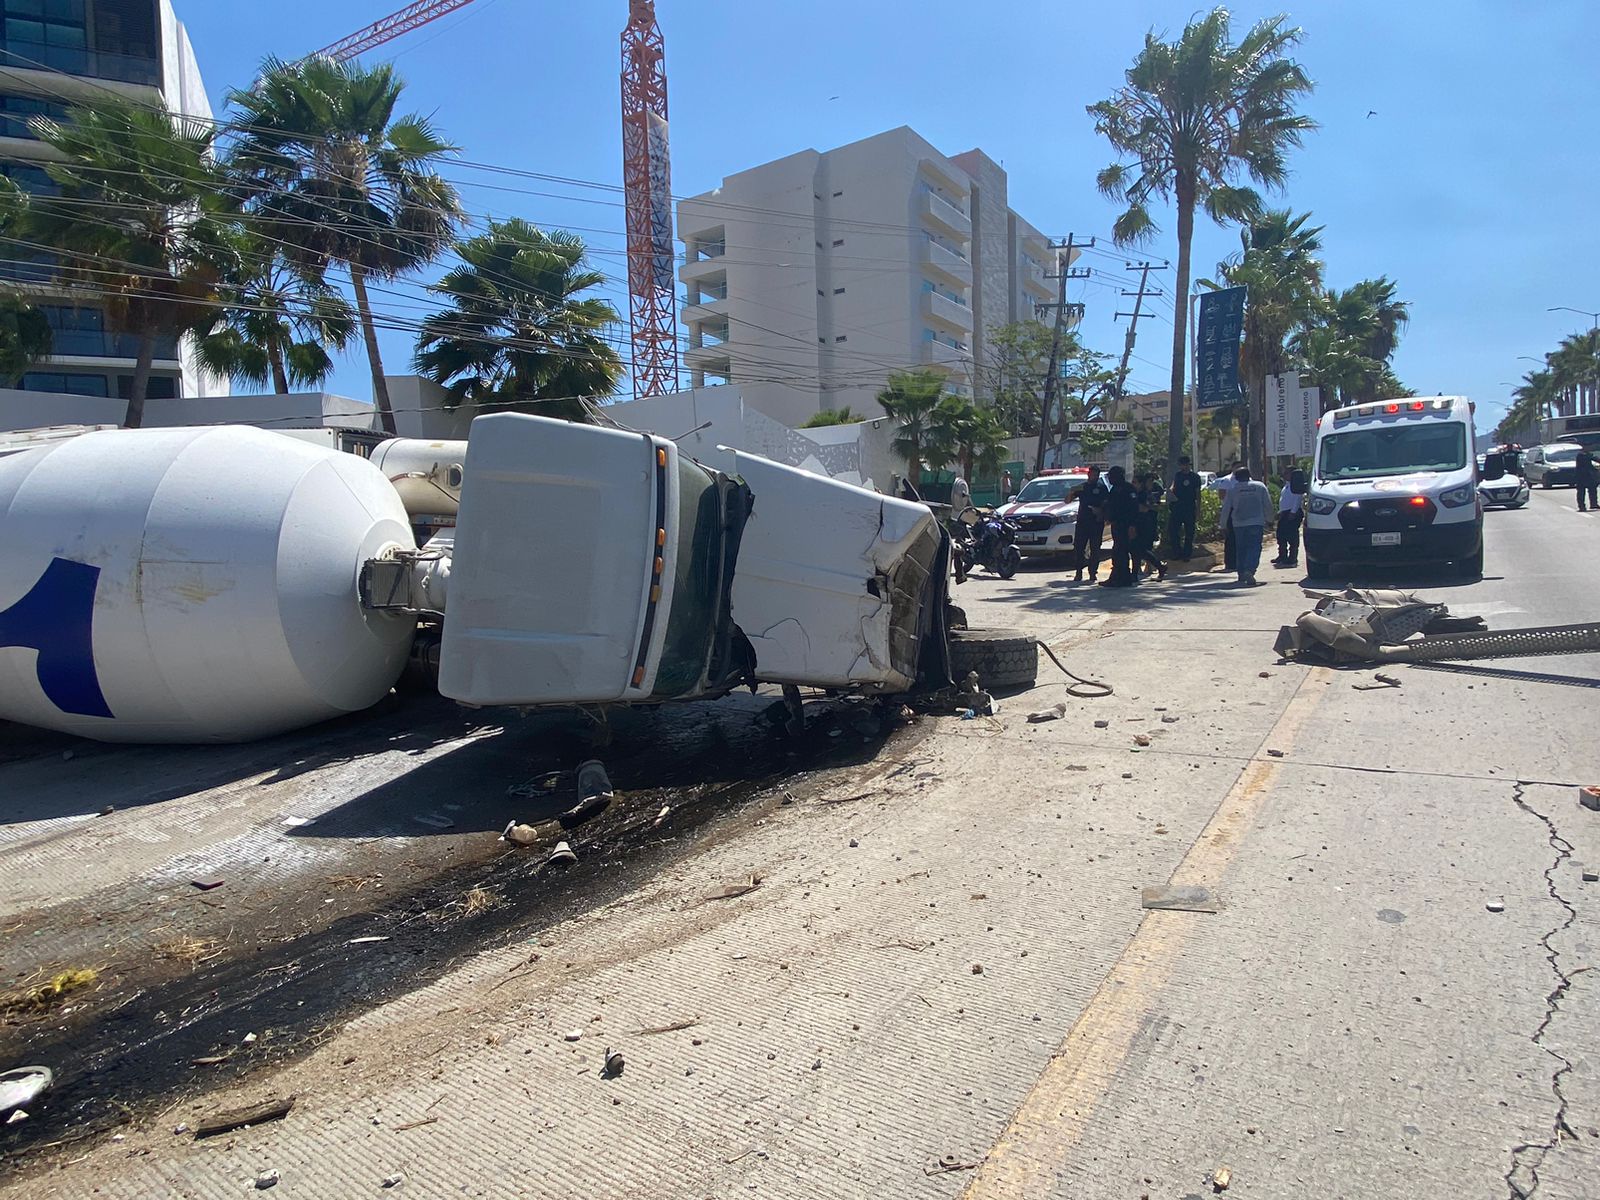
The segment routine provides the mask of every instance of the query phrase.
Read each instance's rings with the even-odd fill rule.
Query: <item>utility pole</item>
[[[1125,338],[1125,344],[1115,383],[1113,399],[1118,401],[1122,400],[1125,382],[1136,337],[1137,323],[1142,314],[1142,302],[1145,297],[1160,297],[1164,292],[1147,288],[1148,275],[1153,270],[1166,270],[1169,264],[1164,262],[1158,267],[1147,261],[1136,264],[1125,264],[1125,270],[1140,272],[1141,277],[1137,291],[1122,290],[1122,296],[1133,296],[1135,300],[1132,313],[1114,313],[1114,320],[1128,315],[1131,319]]]
[[[1065,241],[1052,247],[1057,253],[1058,299],[1053,307],[1055,311],[1049,360],[1043,395],[1035,465],[1035,474],[1043,469],[1050,414],[1057,390],[1062,335],[1068,306],[1066,299],[1068,279],[1085,278],[1090,274],[1087,269],[1075,271],[1071,268],[1073,250],[1079,248],[1092,248],[1096,242],[1092,236],[1087,242],[1075,242],[1075,234],[1069,233]]]

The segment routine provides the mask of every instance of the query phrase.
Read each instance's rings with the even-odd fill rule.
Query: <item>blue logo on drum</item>
[[[35,585],[26,595],[0,614],[0,647],[32,648],[37,651],[36,674],[45,696],[65,714],[112,718],[99,684],[93,657],[92,632],[93,609],[100,567],[55,557]]]

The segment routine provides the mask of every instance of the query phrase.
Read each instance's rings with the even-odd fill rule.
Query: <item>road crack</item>
[[[1559,1064],[1551,1076],[1551,1088],[1556,1108],[1549,1136],[1542,1142],[1523,1143],[1513,1148],[1510,1167],[1504,1176],[1510,1200],[1528,1200],[1539,1192],[1540,1185],[1539,1168],[1548,1154],[1559,1147],[1563,1139],[1576,1137],[1567,1122],[1568,1101],[1564,1091],[1564,1078],[1572,1069],[1571,1061],[1544,1044],[1544,1037],[1577,973],[1564,970],[1560,962],[1560,953],[1551,946],[1552,939],[1571,927],[1577,916],[1576,910],[1559,891],[1554,874],[1571,856],[1574,847],[1558,834],[1552,820],[1531,806],[1525,798],[1525,782],[1514,783],[1512,798],[1517,807],[1540,821],[1547,831],[1549,845],[1555,852],[1555,858],[1544,872],[1548,895],[1565,910],[1565,918],[1539,939],[1557,983],[1545,998],[1545,1013],[1532,1035],[1531,1041]]]

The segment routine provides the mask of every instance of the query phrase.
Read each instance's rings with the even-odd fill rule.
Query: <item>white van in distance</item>
[[[1335,409],[1319,418],[1312,475],[1305,505],[1307,572],[1311,578],[1328,578],[1335,563],[1370,564],[1452,563],[1463,577],[1478,578],[1483,568],[1483,512],[1478,493],[1472,406],[1465,397],[1439,397],[1393,399]],[[1503,461],[1490,455],[1483,476],[1490,480],[1504,474]]]

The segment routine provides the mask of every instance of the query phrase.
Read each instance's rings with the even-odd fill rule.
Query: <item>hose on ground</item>
[[[1113,694],[1113,686],[1107,683],[1084,679],[1076,675],[1066,667],[1047,644],[1039,642],[1039,647],[1071,681],[1065,685],[1067,694],[1076,698],[1085,699],[1103,698]]]

